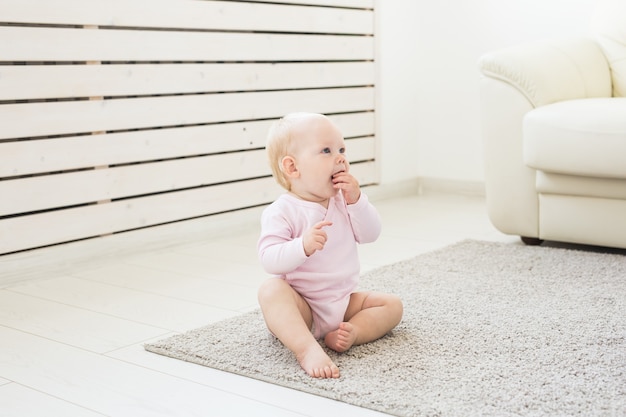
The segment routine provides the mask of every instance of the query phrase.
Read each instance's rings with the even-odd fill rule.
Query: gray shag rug
[[[355,347],[343,354],[328,352],[342,372],[338,380],[318,380],[307,376],[290,353],[266,329],[259,310],[146,345],[144,349],[160,354],[398,416],[625,416],[626,411],[626,257],[623,253],[598,253],[587,251],[468,240],[442,249],[368,272],[362,278],[361,287],[399,294],[405,303],[404,319],[392,333],[373,343]]]

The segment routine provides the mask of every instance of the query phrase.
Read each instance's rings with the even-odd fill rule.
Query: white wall
[[[389,183],[419,177],[482,182],[484,178],[483,171],[481,130],[479,119],[479,73],[477,63],[480,56],[487,51],[529,40],[572,34],[586,34],[594,0],[376,0],[377,30],[377,47],[379,70],[377,105],[382,166],[381,183]]]

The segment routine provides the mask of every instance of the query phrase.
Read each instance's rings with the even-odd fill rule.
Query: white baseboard
[[[419,194],[423,194],[431,192],[436,192],[452,194],[458,194],[472,196],[478,196],[485,197],[485,186],[484,182],[476,181],[455,180],[451,179],[433,178],[424,177],[419,179]]]
[[[398,198],[411,195],[418,195],[420,192],[420,179],[417,178],[400,181],[389,184],[381,184],[364,187],[364,191],[367,195],[370,201],[378,201],[393,198]]]
[[[397,198],[410,195],[421,195],[431,193],[440,193],[484,197],[485,195],[485,186],[484,182],[425,177],[419,177],[388,184],[369,186],[366,188],[366,192],[371,201],[381,200],[391,198]]]

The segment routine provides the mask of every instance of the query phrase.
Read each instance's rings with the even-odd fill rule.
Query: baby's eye
[[[327,147],[323,149],[322,152],[323,153],[327,153],[325,154],[331,153],[331,151],[329,147]]]
[[[340,148],[339,153],[344,154],[345,152],[345,148]]]

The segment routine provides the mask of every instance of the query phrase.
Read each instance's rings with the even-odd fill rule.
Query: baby
[[[393,295],[369,291],[356,291],[360,266],[356,244],[375,241],[380,233],[381,226],[378,213],[361,190],[358,182],[349,172],[349,166],[345,153],[345,142],[338,128],[324,115],[309,113],[292,113],[273,124],[268,136],[267,150],[274,177],[287,191],[263,211],[262,230],[258,245],[259,256],[265,271],[276,276],[265,281],[259,289],[258,298],[268,329],[289,349],[294,353],[300,365],[310,376],[318,378],[339,378],[340,371],[316,340],[323,338],[327,347],[339,352],[344,352],[353,346],[373,341],[385,335],[399,323],[402,317],[403,307],[399,298]]]

